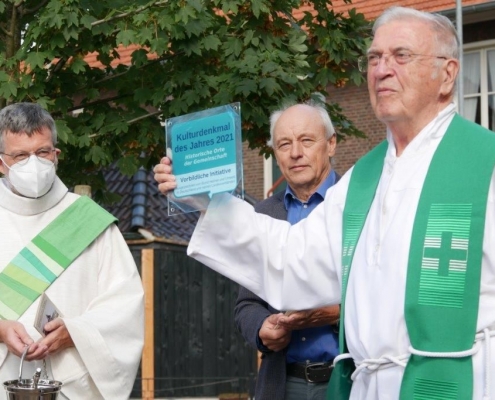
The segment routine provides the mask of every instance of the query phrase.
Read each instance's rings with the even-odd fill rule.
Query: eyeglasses
[[[39,160],[49,159],[52,154],[57,149],[51,148],[41,148],[34,152],[22,152],[11,154],[4,153],[0,153],[0,154],[8,156],[14,161],[14,164],[18,164],[23,165],[27,163],[31,155],[35,155]]]
[[[443,56],[429,55],[406,52],[407,51],[398,51],[388,54],[370,53],[364,56],[358,57],[358,67],[361,72],[366,72],[369,67],[375,67],[379,64],[381,59],[384,59],[387,66],[390,59],[393,65],[402,65],[406,64],[410,62],[416,57],[427,57],[447,60],[447,57]]]

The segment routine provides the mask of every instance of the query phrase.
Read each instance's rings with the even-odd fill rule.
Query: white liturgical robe
[[[201,216],[187,252],[194,258],[257,294],[274,307],[281,310],[308,309],[340,303],[341,291],[342,218],[350,176],[348,171],[337,184],[328,190],[325,200],[308,218],[295,225],[255,213],[247,203],[228,195],[220,195],[213,199],[206,213]],[[410,142],[399,158],[389,132],[387,136],[389,144],[378,188],[354,255],[346,296],[345,325],[347,343],[351,356],[358,365],[371,359],[405,356],[406,362],[410,343],[404,317],[404,305],[406,278],[411,234],[422,185],[433,155],[454,115],[454,105],[449,105]],[[489,192],[483,248],[479,314],[477,324],[478,333],[486,328],[495,329],[495,227],[494,180],[493,175]],[[352,400],[398,400],[404,367],[391,363],[376,370],[364,369],[355,378],[351,394]],[[485,341],[481,341],[481,349],[473,356],[474,372],[474,399],[495,398],[495,341],[492,340],[487,369],[484,364],[487,350]]]
[[[47,358],[48,377],[63,382],[61,399],[67,398],[71,400],[103,399],[108,400],[128,399],[132,388],[140,360],[144,337],[143,289],[135,263],[127,245],[115,224],[112,224],[61,274],[45,292],[61,313],[75,346],[64,350]],[[25,245],[74,201],[79,197],[69,191],[57,177],[52,188],[45,196],[38,199],[30,199],[13,194],[2,179],[0,183],[0,269],[4,268]],[[5,344],[0,343],[0,383],[18,378],[20,358],[9,353]],[[38,340],[40,335],[33,326],[39,300],[38,298],[19,319],[33,340]],[[23,378],[31,378],[36,367],[42,367],[41,362],[24,362]],[[0,390],[0,399],[7,399],[3,386]]]

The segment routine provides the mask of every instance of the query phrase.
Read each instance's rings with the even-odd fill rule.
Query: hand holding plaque
[[[167,155],[173,162],[173,170],[176,181],[176,187],[168,195],[169,205],[167,214],[172,215],[206,209],[211,198],[214,194],[227,192],[242,197],[243,188],[240,106],[239,102],[228,105],[215,108],[166,120]]]

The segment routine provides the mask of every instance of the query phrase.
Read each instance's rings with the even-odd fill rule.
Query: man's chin
[[[378,120],[386,124],[387,123],[393,122],[398,120],[399,118],[398,114],[392,110],[386,109],[378,109],[375,113]]]

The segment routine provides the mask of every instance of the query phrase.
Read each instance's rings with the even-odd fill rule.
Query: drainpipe
[[[132,199],[132,209],[131,226],[131,230],[137,230],[141,228],[145,227],[146,206],[147,190],[147,174],[145,169],[141,167],[133,176]]]
[[[461,116],[464,116],[464,105],[463,70],[463,19],[462,0],[456,0],[456,24],[460,46],[459,60],[460,68],[460,72],[458,76],[457,88],[458,102],[458,111]]]

